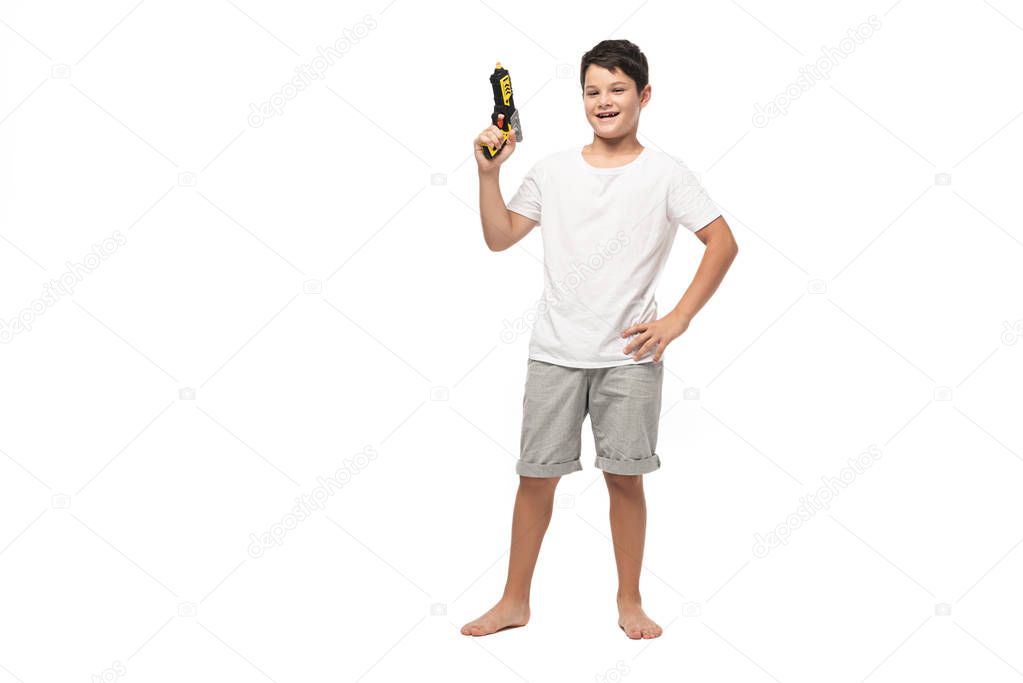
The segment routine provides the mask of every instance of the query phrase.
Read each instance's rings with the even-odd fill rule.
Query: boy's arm
[[[702,241],[706,249],[691,284],[675,307],[666,317],[684,319],[687,324],[707,302],[719,286],[737,253],[738,249],[735,239],[723,216],[719,216],[709,224],[694,233]]]
[[[502,251],[512,246],[528,234],[538,222],[508,209],[502,197],[499,182],[499,169],[488,172],[481,171],[479,175],[480,200],[480,214],[485,243],[493,252]]]
[[[659,362],[668,344],[685,332],[694,316],[706,303],[716,290],[739,250],[730,229],[723,217],[719,216],[695,233],[707,248],[691,284],[678,303],[671,312],[655,321],[634,325],[622,331],[622,338],[634,336],[624,348],[623,353],[633,355],[637,361],[649,353],[653,353],[653,362]]]

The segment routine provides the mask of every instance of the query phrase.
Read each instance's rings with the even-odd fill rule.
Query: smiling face
[[[598,65],[592,64],[587,67],[583,92],[583,101],[587,119],[594,130],[595,135],[603,138],[616,139],[630,134],[634,135],[638,125],[640,111],[650,99],[651,87],[648,83],[642,92],[638,92],[635,81],[619,69],[612,71]]]

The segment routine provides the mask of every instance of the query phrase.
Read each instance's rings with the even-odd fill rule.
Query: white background
[[[780,681],[1018,680],[1023,677],[1020,377],[1023,343],[1021,185],[1023,9],[1010,1],[811,3],[723,2],[365,3],[131,0],[100,3],[0,3],[0,316],[6,336],[0,348],[0,681],[87,681],[627,680]],[[482,240],[472,139],[490,121],[492,65],[499,59],[511,72],[525,136],[500,179],[507,200],[535,159],[592,137],[580,104],[580,55],[607,37],[634,40],[649,58],[653,98],[641,117],[640,140],[685,160],[725,212],[741,250],[718,293],[667,351],[657,473],[645,477],[649,520],[642,586],[645,608],[666,629],[660,639],[630,642],[618,627],[607,502],[586,420],[582,472],[564,477],[535,576],[530,625],[479,639],[457,631],[496,602],[504,585],[529,335],[501,340],[502,325],[530,310],[543,289],[540,230],[506,252],[489,253]],[[755,536],[770,534],[855,457],[873,447],[881,456],[807,520],[793,520],[787,543],[757,558]],[[752,116],[873,14],[881,25],[763,127]],[[361,25],[361,36],[315,81],[255,127],[248,116],[329,45]],[[681,230],[657,294],[662,313],[672,309],[695,273],[703,245]],[[250,537],[281,526],[293,506],[341,468],[354,474],[258,559],[249,553]],[[44,285],[118,233],[125,238],[66,294],[43,305]],[[10,324],[24,314],[32,328],[15,332]]]

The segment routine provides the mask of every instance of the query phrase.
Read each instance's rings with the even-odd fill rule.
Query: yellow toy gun
[[[514,105],[512,87],[509,72],[502,67],[501,63],[497,62],[494,72],[490,77],[494,98],[494,110],[492,114],[492,124],[501,130],[503,134],[501,146],[497,148],[486,145],[482,145],[485,157],[491,159],[495,157],[503,147],[509,136],[514,132],[516,142],[520,142],[522,138],[521,127],[518,112]]]

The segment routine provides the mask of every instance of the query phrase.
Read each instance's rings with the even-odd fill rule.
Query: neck
[[[611,139],[604,138],[594,135],[593,140],[587,147],[586,152],[591,154],[607,156],[621,156],[637,154],[644,149],[633,131],[630,135],[622,136],[621,138]]]

